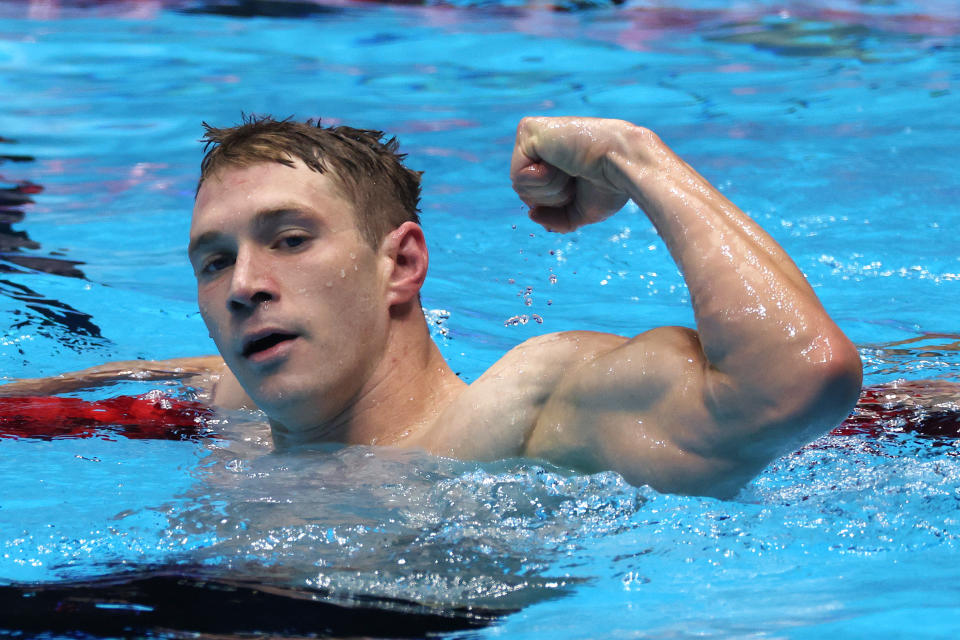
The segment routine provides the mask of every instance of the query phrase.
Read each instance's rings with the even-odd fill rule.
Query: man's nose
[[[229,294],[227,304],[230,310],[236,312],[249,311],[264,303],[272,300],[276,297],[269,268],[257,256],[254,251],[240,250],[232,269]]]

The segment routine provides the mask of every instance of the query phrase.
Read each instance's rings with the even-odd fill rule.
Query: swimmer
[[[649,484],[659,491],[730,497],[775,458],[798,448],[842,422],[857,400],[863,374],[857,350],[826,313],[800,271],[773,239],[671,150],[650,130],[619,120],[534,117],[520,121],[510,169],[513,186],[535,223],[561,234],[608,218],[633,199],[658,231],[689,286],[697,328],[658,327],[629,338],[585,330],[537,336],[512,349],[471,385],[458,379],[431,338],[418,296],[427,273],[428,253],[417,214],[420,174],[403,167],[395,141],[383,142],[380,132],[253,118],[233,128],[208,128],[190,235],[189,256],[195,272],[201,313],[221,355],[154,363],[118,363],[55,378],[15,382],[2,389],[8,395],[60,393],[129,377],[151,379],[192,376],[209,381],[210,403],[217,408],[260,408],[270,421],[275,447],[284,448],[319,442],[417,447],[438,455],[477,460],[530,457],[588,472],[615,470],[634,484]]]

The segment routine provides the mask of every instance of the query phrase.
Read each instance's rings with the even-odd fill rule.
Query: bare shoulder
[[[632,338],[627,338],[613,334],[579,331],[552,334],[531,339],[512,350],[490,369],[485,376],[496,375],[524,370],[537,372],[537,382],[552,396],[558,392],[597,398],[597,394],[626,384],[634,395],[648,387],[655,387],[659,393],[663,390],[657,380],[662,379],[671,381],[682,380],[685,370],[702,371],[705,361],[697,333],[688,327],[668,326],[648,330]]]
[[[446,407],[437,422],[427,435],[426,447],[436,453],[460,458],[493,459],[522,455],[531,432],[539,414],[563,377],[570,371],[625,342],[626,338],[610,334],[585,331],[573,331],[536,336],[511,349]]]
[[[241,409],[257,410],[257,406],[244,390],[235,376],[221,359],[211,386],[211,404],[217,408],[230,410]]]
[[[706,426],[714,424],[717,418],[707,400],[709,367],[697,331],[684,327],[668,326],[649,330],[607,349],[600,349],[593,358],[569,369],[558,381],[547,402],[539,413],[524,451],[527,456],[546,459],[586,471],[617,470],[634,484],[648,484],[686,493],[701,493],[707,480],[726,474],[731,466],[705,438]],[[717,492],[726,494],[732,492],[724,485]]]
[[[502,391],[509,388],[521,395],[524,401],[537,408],[541,407],[556,390],[560,382],[575,372],[627,343],[628,339],[614,334],[586,331],[569,331],[538,336],[530,339],[513,348],[483,374],[471,387],[483,392]]]
[[[686,327],[668,326],[648,330],[630,339],[602,334],[589,336],[579,358],[566,355],[564,366],[558,370],[550,385],[549,398],[538,418],[537,433],[528,443],[527,453],[542,453],[553,448],[545,443],[558,425],[570,425],[574,423],[595,424],[609,418],[649,416],[656,414],[701,413],[699,406],[690,403],[691,398],[701,398],[704,392],[704,371],[708,366],[697,332]],[[576,447],[584,451],[597,451],[596,446],[585,447],[581,441]]]
[[[214,407],[228,410],[239,409],[257,409],[256,405],[243,389],[237,379],[219,355],[209,355],[166,361],[169,365],[194,376],[189,379],[191,384],[206,394],[206,400]]]
[[[568,331],[542,335],[527,340],[510,350],[487,371],[480,379],[513,375],[520,376],[531,371],[536,374],[531,381],[551,388],[554,382],[571,368],[594,360],[597,356],[613,350],[627,342],[627,338],[613,334],[588,331]]]

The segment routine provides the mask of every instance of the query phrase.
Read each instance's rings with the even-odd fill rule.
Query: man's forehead
[[[229,194],[244,194],[248,197],[258,194],[269,196],[271,187],[287,190],[296,190],[306,194],[315,193],[326,197],[333,196],[349,201],[341,180],[335,173],[326,168],[323,173],[310,168],[300,158],[291,158],[291,165],[274,160],[266,160],[242,164],[226,164],[218,168],[204,179],[196,195],[194,213],[201,206],[209,205],[211,200],[218,200]]]
[[[212,231],[227,232],[238,224],[249,224],[265,212],[282,211],[298,211],[337,217],[344,213],[349,216],[348,224],[354,227],[356,223],[355,206],[342,193],[342,188],[327,175],[312,170],[300,161],[292,167],[276,162],[266,161],[246,166],[235,165],[218,169],[202,184],[195,201],[191,219],[190,236],[195,239]],[[337,224],[330,218],[327,223]]]

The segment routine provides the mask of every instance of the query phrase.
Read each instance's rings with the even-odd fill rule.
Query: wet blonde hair
[[[410,170],[403,165],[405,154],[398,153],[399,144],[395,137],[385,141],[383,132],[342,126],[322,127],[319,121],[294,122],[289,119],[276,120],[270,116],[244,116],[241,124],[226,128],[217,128],[203,122],[205,150],[197,192],[208,178],[224,167],[245,167],[261,162],[276,162],[293,167],[297,158],[312,170],[329,176],[354,206],[357,218],[357,226],[365,240],[375,249],[385,235],[407,221],[419,222],[419,208],[421,172]]]

